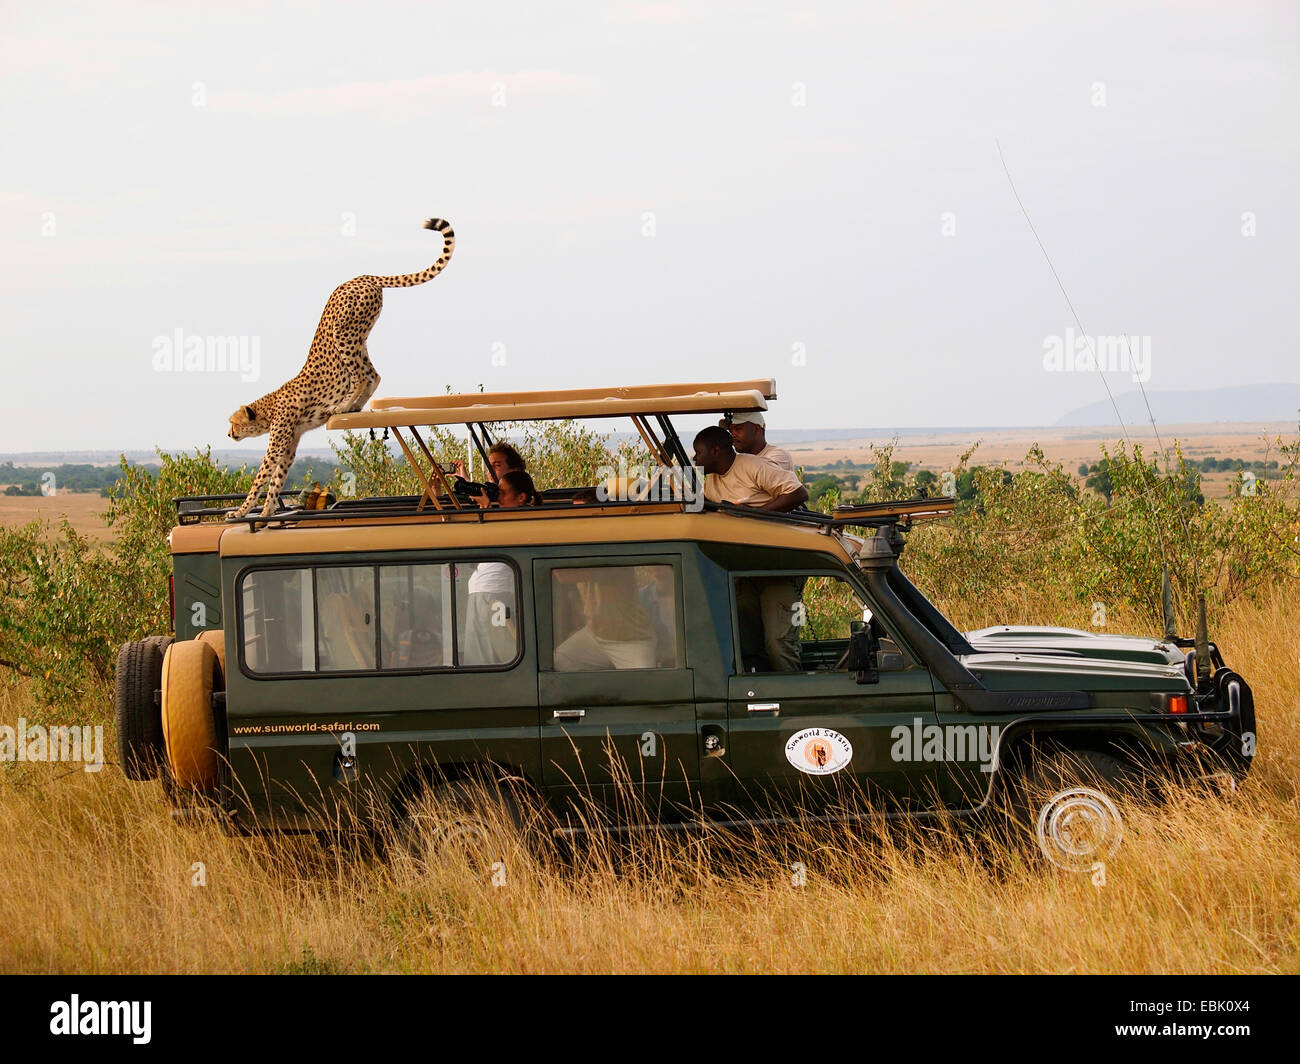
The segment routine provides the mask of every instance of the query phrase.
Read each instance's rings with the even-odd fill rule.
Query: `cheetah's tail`
[[[439,218],[431,218],[424,222],[424,228],[434,230],[440,233],[443,239],[442,252],[434,264],[422,271],[403,275],[375,276],[371,278],[382,287],[408,287],[423,284],[437,276],[446,266],[452,255],[455,244],[455,236],[451,223]]]

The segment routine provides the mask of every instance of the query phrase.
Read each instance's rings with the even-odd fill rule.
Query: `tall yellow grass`
[[[68,766],[8,765],[0,769],[0,971],[16,972],[1300,972],[1300,757],[1300,621],[1294,584],[1259,605],[1238,607],[1214,637],[1255,690],[1261,740],[1255,768],[1242,790],[1228,799],[1189,789],[1157,809],[1127,809],[1126,839],[1098,887],[1089,876],[1054,870],[1024,848],[941,829],[829,831],[811,826],[744,841],[657,835],[618,846],[600,841],[560,858],[509,844],[495,885],[487,862],[450,854],[425,864],[396,853],[385,859],[344,847],[324,849],[312,838],[231,836],[212,821],[173,823],[157,784],[131,784],[112,766],[95,775]],[[45,716],[20,687],[0,691],[0,722]],[[804,886],[794,884],[796,861],[806,869]],[[201,864],[207,885],[194,885]]]

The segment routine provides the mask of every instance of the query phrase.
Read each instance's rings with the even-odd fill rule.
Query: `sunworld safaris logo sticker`
[[[850,763],[853,753],[852,745],[846,737],[836,731],[825,728],[809,728],[796,733],[786,742],[785,753],[788,761],[799,771],[811,775],[828,775],[839,771]]]

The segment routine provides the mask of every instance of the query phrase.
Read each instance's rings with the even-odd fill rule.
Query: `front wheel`
[[[1118,801],[1140,795],[1143,784],[1130,767],[1116,757],[1099,751],[1081,750],[1041,754],[1035,758],[1014,788],[1012,816],[1031,833],[1041,853],[1055,866],[1072,871],[1086,871],[1116,855],[1123,840],[1123,818]]]

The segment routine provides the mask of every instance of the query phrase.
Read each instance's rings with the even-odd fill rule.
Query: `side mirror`
[[[850,621],[850,631],[847,668],[855,673],[855,680],[859,684],[879,683],[879,674],[877,664],[877,655],[879,648],[879,639],[873,624],[859,620]]]

